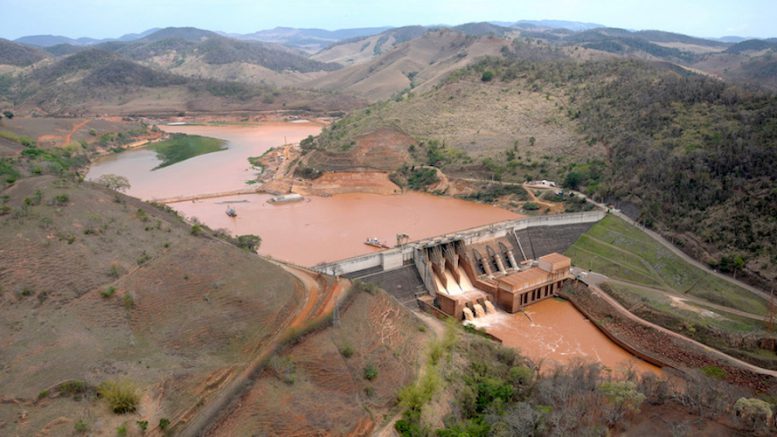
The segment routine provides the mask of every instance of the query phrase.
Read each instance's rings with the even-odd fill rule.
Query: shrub
[[[134,412],[136,409],[140,398],[137,390],[131,382],[124,380],[102,382],[98,388],[98,394],[107,401],[112,411],[116,414],[122,414]]]
[[[136,421],[136,423],[138,426],[141,432],[141,433],[145,433],[147,431],[149,423],[147,420],[138,420],[140,421]]]
[[[537,210],[539,209],[539,205],[535,204],[537,203],[530,202],[526,202],[523,206],[523,209],[527,211],[532,211]]]
[[[77,396],[81,395],[85,393],[89,390],[89,385],[84,381],[76,380],[72,380],[61,383],[57,387],[57,389],[60,394],[64,396]]]
[[[88,425],[86,423],[83,419],[79,419],[74,425],[74,430],[78,433],[86,433],[89,429]]]
[[[117,431],[116,433],[118,437],[123,437],[127,435],[127,428],[125,423],[122,423],[118,428],[117,426]]]
[[[133,296],[129,293],[126,293],[123,297],[123,304],[125,308],[129,310],[130,309],[134,308],[134,300]]]
[[[140,255],[136,261],[139,266],[144,264],[150,260],[151,258],[151,256],[144,250],[141,255]]]
[[[704,374],[709,377],[721,380],[725,379],[727,376],[727,372],[723,369],[719,367],[712,365],[708,365],[701,369]]]
[[[366,365],[363,370],[363,377],[369,381],[371,381],[375,379],[378,375],[378,371],[376,367],[371,363]]]
[[[54,205],[61,206],[62,206],[66,205],[69,201],[69,196],[66,194],[60,194],[56,196],[55,196],[53,200]]]
[[[292,385],[296,382],[296,366],[289,358],[276,355],[269,359],[268,365],[278,378],[287,384]]]
[[[736,416],[745,429],[752,432],[764,433],[768,433],[769,427],[773,415],[771,406],[768,402],[755,398],[743,398],[737,400],[734,406],[734,411]]]
[[[322,174],[322,171],[319,170],[312,167],[300,166],[294,172],[295,176],[305,179],[312,180],[319,178]]]
[[[101,296],[104,298],[109,298],[115,294],[116,288],[112,286],[101,292]]]
[[[108,272],[108,276],[112,278],[117,279],[119,278],[122,272],[122,267],[115,263],[113,263],[110,268]]]
[[[260,246],[261,242],[261,237],[254,235],[249,235],[241,235],[237,237],[237,246],[241,248],[245,249],[251,252],[256,252]]]
[[[488,82],[492,80],[494,78],[494,74],[492,71],[488,70],[487,70],[483,72],[481,76],[481,80],[484,82]]]
[[[350,345],[346,345],[340,349],[340,354],[345,358],[349,358],[353,355],[354,351]]]
[[[533,379],[534,375],[534,371],[530,368],[523,365],[515,367],[510,368],[510,377],[514,385],[521,386],[525,386],[531,383]]]
[[[204,229],[202,225],[196,223],[191,226],[191,230],[190,231],[191,235],[198,236],[202,235],[204,233]]]
[[[160,430],[165,431],[168,429],[170,424],[170,420],[167,418],[161,418],[158,425],[160,429]]]
[[[365,292],[369,294],[373,295],[378,292],[379,288],[376,284],[359,280],[354,280],[353,285],[358,291]]]

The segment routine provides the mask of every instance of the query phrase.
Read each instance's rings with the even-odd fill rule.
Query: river
[[[127,194],[146,200],[239,190],[251,187],[246,182],[256,178],[256,171],[252,169],[247,160],[248,157],[261,155],[271,147],[281,145],[285,142],[296,143],[310,135],[317,135],[323,126],[313,122],[303,123],[270,122],[257,125],[192,126],[159,126],[163,131],[174,133],[183,133],[225,139],[228,143],[228,148],[222,151],[205,154],[159,169],[153,170],[159,163],[154,151],[143,148],[124,152],[103,157],[92,165],[86,179],[95,179],[104,174],[115,174],[127,177],[131,183],[131,187]]]
[[[410,241],[521,217],[517,214],[500,208],[452,198],[410,192],[399,195],[382,195],[361,193],[341,194],[330,197],[309,197],[303,202],[276,205],[268,203],[269,195],[253,194],[170,204],[187,218],[195,218],[214,229],[225,229],[234,235],[255,234],[263,238],[259,253],[283,260],[309,266],[368,253],[377,250],[364,244],[365,239],[375,237],[393,247],[398,233],[409,234]],[[246,158],[260,155],[270,148],[287,142],[295,143],[308,136],[320,132],[321,124],[276,122],[245,126],[162,126],[165,131],[208,136],[228,140],[228,150],[201,155],[157,170],[152,170],[159,162],[154,151],[146,149],[132,150],[105,157],[94,163],[87,175],[87,179],[94,179],[104,174],[118,174],[128,178],[132,187],[126,193],[146,200],[239,190],[251,187],[245,182],[257,177]],[[232,219],[225,214],[227,203],[237,210],[238,216]]]
[[[524,313],[508,314],[500,311],[474,320],[473,324],[481,328],[503,341],[504,345],[518,350],[536,362],[543,359],[543,369],[548,370],[559,364],[569,364],[572,360],[596,361],[616,371],[631,367],[635,370],[644,372],[648,371],[659,374],[661,369],[637,358],[613,342],[568,302],[560,299],[550,298],[528,306]]]

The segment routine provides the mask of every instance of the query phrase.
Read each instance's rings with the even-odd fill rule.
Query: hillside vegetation
[[[668,235],[687,252],[721,270],[747,277],[768,288],[777,282],[777,150],[777,98],[767,93],[749,91],[672,66],[633,60],[575,62],[554,48],[518,41],[502,57],[487,59],[454,73],[433,91],[407,94],[393,102],[381,103],[347,117],[326,129],[312,146],[311,162],[320,151],[337,152],[346,160],[356,137],[388,127],[408,134],[418,142],[407,164],[432,164],[447,171],[474,174],[481,178],[557,178],[571,188],[586,190],[589,194],[621,205],[628,214]],[[469,165],[477,155],[486,156],[477,166]],[[407,144],[394,144],[395,148],[409,149]]]
[[[160,168],[175,164],[184,160],[205,154],[220,151],[226,149],[225,141],[214,138],[204,137],[195,135],[177,134],[172,134],[169,139],[155,143],[150,147],[157,152],[158,156],[162,162],[156,168]]]
[[[148,421],[154,429],[162,419],[170,421],[190,412],[233,377],[253,358],[257,350],[282,327],[302,299],[303,292],[297,280],[280,267],[215,238],[205,229],[195,229],[172,213],[97,186],[49,176],[25,178],[3,191],[0,219],[0,323],[0,360],[5,364],[0,380],[6,402],[0,403],[0,417],[5,433],[24,435],[45,432],[58,435],[71,434],[79,421],[95,434],[112,435],[122,422]],[[124,393],[134,393],[125,404],[112,404]],[[127,412],[122,415],[112,414],[108,401],[113,409]]]
[[[733,355],[763,367],[774,368],[777,364],[777,355],[771,346],[777,337],[769,331],[765,319],[769,311],[769,303],[763,298],[692,266],[655,241],[651,237],[617,217],[609,215],[581,236],[566,252],[576,266],[607,275],[608,279],[603,288],[640,316]]]
[[[31,65],[47,57],[46,54],[41,50],[29,47],[19,44],[0,38],[0,65],[27,66]]]
[[[128,114],[149,113],[174,114],[182,112],[287,109],[298,109],[320,111],[348,109],[359,104],[357,99],[312,91],[280,89],[267,85],[209,79],[190,78],[142,65],[111,52],[90,47],[11,79],[0,81],[8,84],[0,88],[0,97],[12,101],[17,112],[67,116],[90,114]]]

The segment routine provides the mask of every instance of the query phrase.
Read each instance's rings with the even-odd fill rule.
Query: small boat
[[[226,215],[230,216],[228,217],[233,217],[233,218],[237,216],[237,213],[235,209],[231,207],[228,207],[226,211]]]
[[[386,249],[390,248],[388,245],[383,242],[379,241],[377,237],[370,237],[372,238],[367,238],[364,243],[365,244],[374,247],[382,249]]]

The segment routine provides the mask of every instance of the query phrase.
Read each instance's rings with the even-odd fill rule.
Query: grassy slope
[[[728,282],[707,274],[685,262],[635,227],[612,215],[608,215],[605,219],[595,225],[585,234],[566,252],[579,267],[588,268],[614,278],[665,289],[676,293],[687,294],[718,304],[761,315],[766,314],[766,302],[751,293]]]
[[[48,425],[50,434],[63,435],[73,431],[73,422],[83,418],[94,433],[111,434],[122,421],[149,420],[153,428],[161,417],[175,418],[207,397],[254,356],[255,351],[287,318],[301,298],[296,279],[269,262],[206,235],[193,237],[188,226],[176,216],[129,197],[119,196],[90,184],[76,184],[46,176],[22,179],[3,191],[11,212],[0,216],[0,339],[0,361],[5,365],[0,380],[4,398],[16,399],[18,403],[0,403],[0,420],[9,434],[35,434]],[[115,378],[130,379],[142,393],[139,412],[121,417],[112,415],[103,402],[89,395],[79,402],[66,396],[37,398],[39,394],[66,380],[84,380],[90,387]],[[101,295],[112,286],[115,290],[109,298]],[[16,421],[20,414],[26,415],[26,421]]]
[[[157,152],[158,156],[162,161],[156,168],[162,168],[200,155],[226,150],[225,141],[213,138],[194,135],[178,134],[172,134],[168,140],[155,143],[149,147]]]
[[[704,301],[714,305],[720,305],[758,315],[767,315],[767,302],[747,291],[708,274],[688,264],[636,228],[614,216],[608,216],[596,224],[566,251],[575,265],[604,274],[613,279],[634,283],[634,286],[616,282],[608,282],[602,287],[639,315],[671,329],[679,331],[698,340],[747,359],[754,355],[759,355],[758,364],[770,366],[777,365],[777,355],[758,349],[753,341],[743,342],[744,337],[760,338],[773,336],[765,330],[764,322],[724,312],[712,306],[705,306]],[[681,298],[686,296],[692,300],[679,303],[671,297]]]

